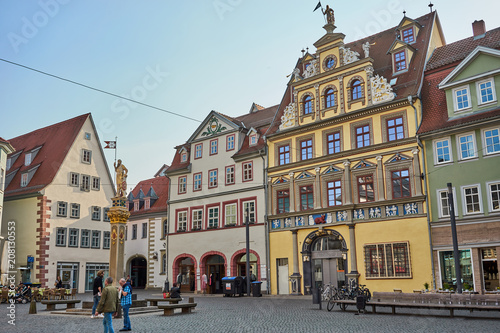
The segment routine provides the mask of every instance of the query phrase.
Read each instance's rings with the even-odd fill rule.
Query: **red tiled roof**
[[[439,67],[463,60],[478,46],[483,46],[496,49],[500,49],[500,27],[486,32],[484,37],[476,39],[471,37],[464,39],[436,48],[428,62],[426,68],[428,70],[439,68]]]
[[[0,138],[0,142],[3,143],[10,144],[10,142],[9,141],[4,139],[1,137]]]
[[[181,157],[179,152],[182,147],[185,147],[187,151],[189,156],[190,149],[190,145],[186,143],[186,144],[181,145],[176,147],[176,151],[174,155],[174,157],[170,166],[167,171],[168,172],[176,171],[177,170],[184,169],[188,167],[190,163],[190,158],[185,162],[181,162]]]
[[[5,197],[24,194],[35,193],[40,191],[51,183],[84,123],[91,115],[88,113],[50,126],[48,126],[9,140],[12,146],[16,149],[15,153],[8,155],[11,156],[20,153],[20,154],[7,173],[17,172],[5,190]],[[21,173],[37,166],[39,166],[32,178],[26,187],[21,187]],[[23,165],[25,161],[23,152],[27,152],[39,147],[42,147],[28,166]]]
[[[143,214],[148,214],[152,213],[163,212],[166,214],[167,210],[168,190],[169,185],[169,181],[167,177],[157,177],[141,181],[140,181],[132,191],[132,193],[136,198],[142,188],[143,193],[146,195],[152,186],[158,198],[155,202],[151,204],[150,209],[144,209],[144,204],[138,211],[130,210],[131,216],[139,216]]]

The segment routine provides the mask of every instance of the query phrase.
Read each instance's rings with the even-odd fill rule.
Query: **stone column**
[[[113,204],[108,213],[108,216],[110,220],[111,234],[110,254],[109,261],[109,274],[113,279],[115,284],[118,283],[118,280],[123,277],[124,271],[124,249],[125,229],[126,223],[130,214],[125,204],[127,199],[124,197],[114,197],[112,200]]]
[[[274,204],[273,206],[274,189],[271,182],[273,178],[269,177],[268,178],[268,182],[267,189],[266,189],[268,192],[268,208],[269,206],[270,215],[273,215],[277,213],[277,206],[276,208]]]
[[[344,196],[345,200],[344,205],[352,204],[352,184],[351,179],[350,164],[352,164],[348,161],[344,161],[346,162],[343,162],[344,168]]]
[[[357,270],[356,248],[355,235],[355,224],[349,224],[349,236],[350,240],[349,244],[350,260],[350,271],[346,276],[348,280],[348,286],[351,288],[357,287],[358,283],[359,274]]]
[[[296,207],[295,206],[295,194],[294,177],[294,173],[292,172],[289,173],[290,181],[290,186],[289,191],[290,199],[290,213],[295,212]]]
[[[320,121],[320,110],[321,100],[319,88],[319,84],[315,84],[314,86],[315,90],[315,97],[316,95],[315,103],[316,107],[315,111],[316,117],[315,121],[317,122]]]
[[[294,295],[301,295],[301,275],[299,270],[298,255],[297,230],[292,230],[292,239],[293,271],[292,275],[289,277],[291,282],[291,288],[292,286],[291,294]]]
[[[317,167],[316,169],[315,167],[316,176],[315,174],[314,193],[314,208],[317,209],[321,209],[322,207],[322,199],[320,194],[321,192],[320,172],[321,168]]]
[[[422,181],[420,175],[419,155],[419,151],[418,149],[414,149],[413,151],[412,149],[413,159],[413,171],[415,178],[415,196],[419,196],[422,195]]]
[[[383,168],[382,159],[383,157],[379,155],[380,156],[376,156],[377,164],[377,170],[376,174],[377,180],[376,179],[378,198],[375,199],[378,200],[385,200],[384,190],[383,173]]]
[[[343,79],[344,81],[344,76],[340,76],[338,77],[339,83],[339,98],[340,114],[344,114],[345,112],[345,103],[344,105],[345,100],[344,96],[345,96]],[[343,58],[341,54],[340,59],[342,59]]]

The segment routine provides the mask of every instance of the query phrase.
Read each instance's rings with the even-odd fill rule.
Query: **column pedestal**
[[[124,277],[125,270],[124,269],[124,251],[125,229],[126,223],[130,215],[129,211],[126,207],[126,197],[112,197],[113,205],[108,212],[108,216],[110,220],[111,234],[109,266],[109,274],[113,279],[116,286],[120,278]]]

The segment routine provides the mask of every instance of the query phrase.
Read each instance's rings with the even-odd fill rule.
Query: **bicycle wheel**
[[[337,301],[339,298],[338,294],[334,293],[336,294],[332,295],[328,301],[327,306],[327,310],[330,311],[334,308],[337,303]]]
[[[367,303],[369,300],[370,302],[371,296],[371,291],[370,293],[369,289],[365,289],[364,291],[364,295],[365,295]]]

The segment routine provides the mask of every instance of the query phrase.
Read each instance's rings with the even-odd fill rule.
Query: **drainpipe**
[[[269,236],[269,232],[268,213],[267,215],[268,209],[268,192],[267,185],[268,187],[267,178],[267,164],[269,157],[267,153],[267,141],[265,135],[263,138],[266,145],[264,146],[263,153],[266,157],[265,159],[260,150],[259,151],[259,155],[263,161],[263,180],[265,199],[265,212],[264,216],[265,230],[265,238],[266,260],[266,274],[267,280],[266,286],[267,294],[270,294],[270,284],[271,280],[270,269],[270,255]]]
[[[432,275],[432,283],[433,289],[436,289],[435,268],[433,257],[433,246],[431,228],[429,200],[427,183],[427,179],[424,179],[424,194],[426,198],[425,202],[426,202],[428,233],[430,248],[431,263]],[[421,115],[421,120],[416,129],[415,135],[417,139],[418,146],[422,149],[423,154],[423,176],[427,175],[426,166],[427,161],[426,156],[423,145],[417,133],[422,123],[423,115]],[[417,115],[417,110],[413,104],[413,99],[411,95],[409,95],[408,98],[410,105],[414,110],[415,118],[415,124],[419,123],[418,122]]]

